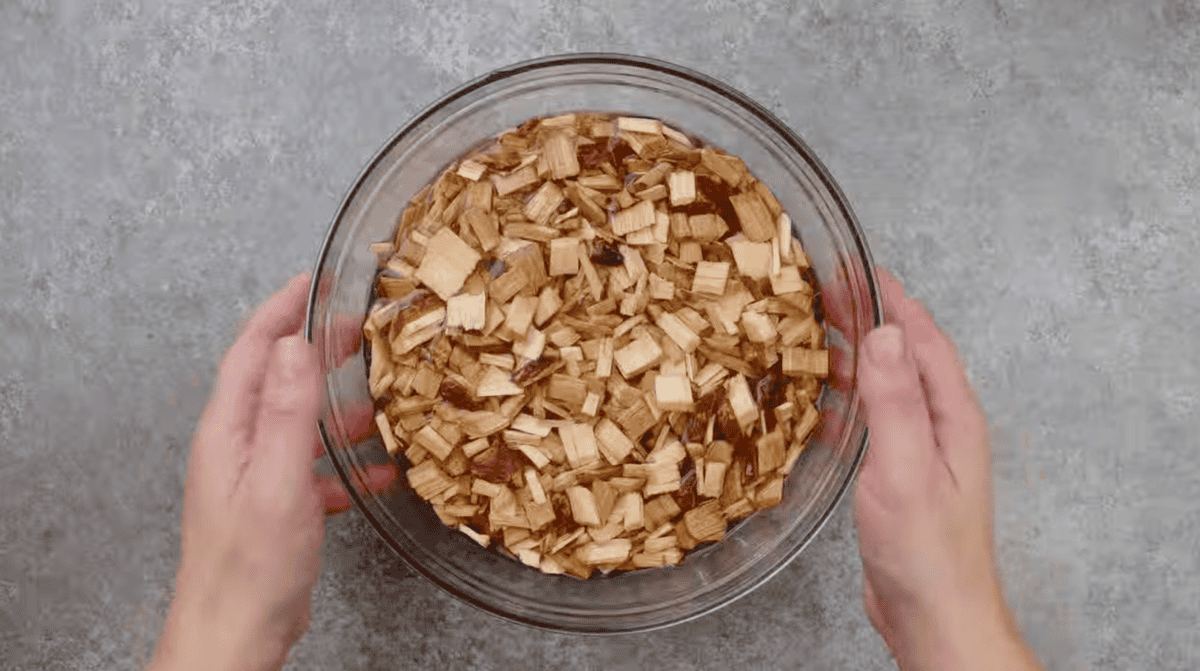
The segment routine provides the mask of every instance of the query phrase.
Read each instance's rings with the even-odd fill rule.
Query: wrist
[[[269,634],[260,627],[249,626],[244,619],[230,613],[219,613],[212,609],[206,609],[178,597],[173,602],[166,619],[157,649],[148,671],[270,671],[281,667],[289,647],[282,637]]]
[[[1012,630],[1006,623],[1011,617],[1007,612],[1007,608],[999,599],[981,603],[961,604],[954,610],[943,615],[936,630],[944,633],[929,642],[933,657],[929,668],[946,670],[972,668],[981,671],[1007,668],[1002,663],[1005,658],[1002,652],[1008,645]]]
[[[1026,646],[1013,617],[997,586],[993,595],[987,598],[961,601],[944,608],[923,625],[911,668],[935,671],[960,671],[965,668],[980,671],[1032,671],[1039,668]]]

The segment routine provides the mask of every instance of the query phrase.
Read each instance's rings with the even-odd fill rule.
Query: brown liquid
[[[577,158],[581,168],[585,170],[592,170],[597,169],[611,158],[611,151],[607,143],[599,142],[580,146],[577,151]]]
[[[606,240],[598,239],[593,244],[592,253],[590,257],[593,263],[605,266],[619,266],[624,264],[624,257],[617,247],[615,243]]]
[[[688,417],[687,425],[683,433],[684,443],[703,443],[707,429],[708,421],[715,411],[725,400],[724,386],[719,386],[716,390],[698,401],[695,407],[695,412]]]
[[[699,505],[699,495],[697,489],[698,479],[694,461],[689,456],[681,465],[681,489],[672,493],[672,497],[684,513]]]
[[[484,401],[471,395],[467,389],[459,383],[452,379],[445,379],[439,389],[439,397],[444,401],[456,407],[467,410],[472,411],[482,410],[486,405]]]
[[[753,381],[750,386],[752,394],[759,407],[765,409],[771,409],[776,408],[786,402],[786,387],[790,378],[782,374],[782,363],[777,363],[763,376]],[[773,430],[777,422],[774,412],[766,412],[766,419],[767,431]]]
[[[501,441],[474,458],[470,467],[473,475],[495,484],[506,484],[516,472],[522,468],[523,456],[520,452],[509,447]]]
[[[730,196],[734,194],[733,189],[722,181],[703,176],[696,176],[696,192],[706,200],[734,231],[740,230],[740,221],[730,201]]]
[[[613,164],[619,168],[622,168],[621,172],[624,173],[623,164],[627,159],[637,157],[636,153],[627,143],[622,140],[617,140],[612,146],[611,153]]]

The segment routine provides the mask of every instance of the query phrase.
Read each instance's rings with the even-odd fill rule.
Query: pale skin
[[[865,336],[857,375],[870,433],[870,447],[856,482],[855,515],[863,564],[864,607],[871,622],[883,637],[901,669],[912,671],[963,669],[1023,671],[1041,668],[1025,643],[1004,600],[997,575],[993,538],[991,463],[986,421],[952,343],[920,303],[906,296],[900,283],[884,271],[879,276],[884,298],[886,324]]]
[[[318,576],[325,515],[349,507],[348,495],[332,481],[315,477],[311,462],[321,454],[315,427],[321,393],[320,364],[314,348],[299,335],[308,287],[308,276],[297,277],[263,304],[227,354],[195,434],[185,489],[181,557],[175,595],[151,668],[156,671],[262,671],[281,668],[291,647],[308,628],[312,592]],[[903,671],[933,671],[965,669],[1021,671],[1041,669],[1020,635],[1000,589],[993,546],[990,457],[985,421],[953,346],[918,302],[908,298],[895,278],[881,272],[887,324],[866,335],[857,375],[872,440],[856,484],[855,515],[864,570],[864,608]],[[381,489],[397,477],[393,468],[379,467],[368,474],[367,488]]]

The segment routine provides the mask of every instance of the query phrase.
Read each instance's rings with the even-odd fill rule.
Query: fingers
[[[351,501],[349,495],[339,480],[329,475],[318,479],[317,484],[324,507],[326,515],[330,515],[345,511],[351,507]]]
[[[887,320],[900,326],[907,337],[910,351],[921,379],[940,457],[958,480],[960,475],[986,477],[990,464],[986,435],[986,421],[979,407],[953,342],[939,329],[926,308],[914,299],[906,297],[901,283],[885,269],[878,269],[878,276],[882,290]]]
[[[819,298],[826,325],[838,329],[849,342],[857,342],[872,325],[872,307],[856,302],[855,298],[869,296],[866,277],[864,273],[853,268],[847,268],[843,271],[849,274],[840,274],[832,279],[821,284]]]
[[[343,511],[351,507],[351,498],[338,478],[330,476],[318,479],[318,485],[327,515]],[[398,477],[397,469],[391,464],[372,464],[367,466],[361,483],[367,492],[379,492],[391,485]]]
[[[375,434],[378,430],[374,420],[374,407],[365,403],[349,409],[343,417],[345,434],[347,442],[351,444],[361,441]],[[312,456],[314,460],[324,455],[325,448],[320,436],[316,434],[314,442],[314,451]]]
[[[307,273],[294,278],[283,288],[268,299],[256,312],[223,361],[218,374],[210,409],[232,431],[251,432],[272,345],[277,340],[298,331],[304,318],[308,280]]]
[[[326,333],[314,333],[314,341],[319,342],[322,337],[328,340],[322,348],[331,355],[333,368],[340,367],[348,357],[357,352],[361,346],[362,338],[363,319],[361,314],[336,314],[325,319]],[[327,274],[320,277],[316,282],[319,299],[327,300],[331,291],[332,280]]]
[[[335,367],[340,367],[347,359],[358,351],[361,345],[362,339],[363,320],[361,316],[354,317],[342,315],[333,319],[331,339],[329,349],[333,358]]]
[[[898,311],[898,321],[909,338],[912,350],[924,387],[927,402],[941,456],[958,480],[963,474],[975,478],[985,477],[990,466],[990,457],[986,436],[986,422],[952,341],[938,328],[926,309],[918,301],[906,299]]]
[[[877,276],[883,297],[885,321],[891,323],[897,322],[899,318],[898,314],[906,298],[904,289],[901,283],[886,269],[877,268]]]
[[[935,455],[934,434],[917,366],[908,351],[904,332],[898,326],[886,325],[871,332],[863,341],[865,354],[859,362],[859,387],[870,433],[870,447],[865,458],[863,478],[885,489],[880,494],[901,493],[926,480]]]
[[[252,463],[258,465],[276,487],[310,487],[313,478],[311,464],[312,440],[321,398],[320,371],[315,348],[299,336],[290,336],[277,341],[271,350],[254,433]]]

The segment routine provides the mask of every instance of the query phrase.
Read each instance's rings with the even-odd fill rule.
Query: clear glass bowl
[[[605,54],[583,54],[534,60],[498,70],[443,97],[394,135],[371,161],[346,196],[333,221],[316,264],[305,334],[322,352],[327,398],[319,423],[327,455],[361,511],[396,553],[422,574],[457,597],[487,611],[521,623],[559,631],[605,633],[640,631],[675,624],[719,608],[761,585],[803,550],[823,525],[851,484],[867,442],[853,374],[861,334],[881,323],[882,312],[871,257],[846,198],[810,149],[782,122],[743,95],[703,75],[664,62]],[[367,307],[378,262],[367,245],[392,237],[398,217],[412,195],[466,150],[529,118],[578,110],[610,111],[658,118],[744,159],[754,175],[769,185],[790,215],[815,272],[833,361],[831,376],[819,402],[823,422],[787,481],[781,505],[752,515],[732,529],[724,541],[691,553],[677,567],[643,570],[587,580],[547,575],[484,549],[460,533],[446,529],[402,479],[381,494],[363,494],[367,465],[389,459],[378,436],[354,442],[348,418],[371,405],[363,356],[344,356],[347,336],[354,339]]]

